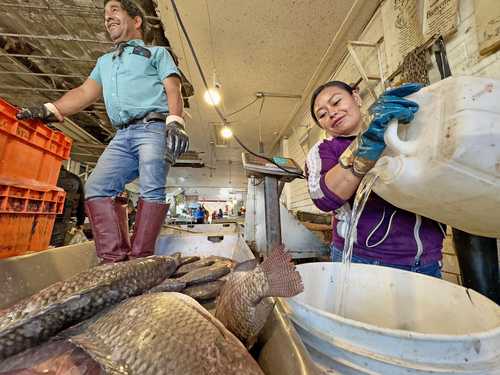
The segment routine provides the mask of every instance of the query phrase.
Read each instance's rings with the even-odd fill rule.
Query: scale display
[[[279,177],[284,180],[292,180],[298,176],[293,173],[301,174],[303,173],[302,169],[298,165],[293,159],[282,157],[273,157],[272,160],[283,168],[291,172],[291,173],[281,169],[266,159],[255,156],[249,153],[242,153],[243,166],[246,172],[247,176],[254,176],[259,177],[267,175],[273,175]]]

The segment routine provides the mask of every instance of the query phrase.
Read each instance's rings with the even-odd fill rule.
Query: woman
[[[410,122],[418,108],[417,104],[403,97],[419,90],[421,86],[416,84],[408,84],[384,93],[371,108],[373,118],[366,130],[362,130],[361,97],[347,84],[340,81],[331,81],[317,88],[311,98],[311,114],[316,123],[325,131],[328,137],[315,145],[310,151],[307,158],[308,184],[310,196],[317,207],[324,211],[335,211],[332,246],[332,260],[340,261],[352,205],[357,188],[364,175],[373,167],[385,148],[383,136],[390,120],[397,119],[402,122]],[[372,192],[357,225],[357,237],[354,244],[352,261],[356,263],[378,264],[421,273],[441,278],[441,254],[444,232],[439,223],[416,214],[395,207]]]

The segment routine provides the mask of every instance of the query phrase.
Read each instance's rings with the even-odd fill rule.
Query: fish
[[[229,258],[220,256],[212,255],[204,258],[204,259],[209,260],[213,260],[217,262],[220,261],[227,261],[231,263],[235,264],[235,261]]]
[[[179,279],[167,279],[162,282],[149,290],[148,293],[165,292],[179,292],[185,289],[186,287],[186,283],[178,280]]]
[[[181,266],[195,262],[201,259],[200,258],[199,256],[183,256],[185,257],[181,257],[180,264],[179,266]]]
[[[303,284],[300,274],[296,269],[291,257],[283,246],[279,246],[260,264],[255,260],[246,261],[237,265],[224,284],[217,299],[215,311],[215,317],[250,349],[254,343],[260,331],[264,326],[274,306],[272,302],[268,297],[291,297],[303,292]]]
[[[129,297],[143,293],[167,278],[176,270],[178,259],[164,256],[151,256],[118,263],[100,265],[80,273],[66,280],[51,285],[30,297],[2,311],[0,318],[0,360],[8,357],[44,341],[60,331],[93,315],[104,308],[117,303]]]
[[[0,362],[0,374],[5,375],[88,375],[105,375],[104,371],[98,363],[82,349],[65,339],[54,339],[10,357]]]
[[[226,265],[232,270],[236,266],[237,262],[231,259],[220,257],[216,257],[220,259],[211,258],[213,257],[210,258],[215,260],[215,263],[212,265]]]
[[[182,282],[185,282],[187,286],[203,283],[216,280],[223,276],[227,274],[231,271],[227,264],[215,264],[213,265],[196,269],[176,279]]]
[[[179,277],[184,275],[196,269],[209,266],[212,265],[216,262],[214,259],[209,259],[203,258],[199,260],[182,266],[177,269],[173,276],[175,277]]]
[[[186,295],[178,293],[152,293],[130,298],[81,324],[81,333],[69,335],[69,341],[83,349],[110,374],[131,375],[193,375],[214,374],[263,375],[262,371],[254,359],[237,338],[195,300]]]
[[[182,291],[182,293],[187,295],[199,301],[205,301],[210,300],[215,298],[219,295],[221,287],[224,285],[224,281],[218,280],[200,284],[189,287]]]

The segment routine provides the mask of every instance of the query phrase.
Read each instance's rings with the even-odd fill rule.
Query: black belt
[[[165,122],[167,115],[168,114],[156,112],[150,112],[145,116],[141,118],[139,118],[131,119],[128,123],[119,125],[116,125],[116,128],[121,130],[124,129],[128,128],[129,126],[133,124],[155,122]]]

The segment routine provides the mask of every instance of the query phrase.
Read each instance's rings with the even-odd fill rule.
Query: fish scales
[[[164,292],[179,292],[185,289],[186,287],[186,283],[182,282],[177,279],[166,279],[164,281],[152,288],[148,291],[149,293]]]
[[[217,280],[189,287],[182,291],[182,293],[187,295],[195,299],[204,301],[212,299],[218,296],[220,292],[220,290],[225,281]]]
[[[190,272],[199,268],[206,267],[214,264],[216,261],[212,259],[203,258],[198,260],[184,265],[178,268],[174,274],[174,277],[182,276]]]
[[[284,247],[280,246],[273,251],[260,265],[253,261],[245,262],[237,266],[234,271],[230,274],[220,292],[217,302],[215,316],[248,347],[251,347],[255,339],[266,322],[272,309],[272,303],[265,297],[288,297],[296,295],[303,291],[302,281],[291,260],[291,256],[285,251]]]
[[[194,270],[178,278],[179,281],[184,282],[189,286],[202,283],[216,280],[230,272],[230,267],[226,264],[219,264],[215,263],[214,265],[200,268]]]
[[[263,375],[261,369],[241,343],[218,321],[193,299],[185,295],[177,293],[156,293],[130,298],[97,317],[83,327],[83,333],[70,337],[70,341],[82,348],[106,369],[110,373],[150,375],[201,375],[216,374]]]
[[[201,259],[200,258],[199,256],[185,256],[181,258],[179,266],[181,266],[195,262]]]
[[[175,271],[177,266],[176,259],[170,257],[156,256],[147,257],[114,264],[104,264],[85,271],[74,276],[67,280],[55,283],[32,296],[1,312],[0,317],[0,360],[33,346],[47,339],[67,327],[91,316],[106,307],[119,302],[128,297],[139,294],[158,284]]]

